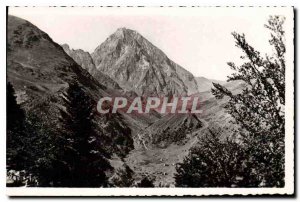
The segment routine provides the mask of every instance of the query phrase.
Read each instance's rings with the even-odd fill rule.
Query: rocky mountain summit
[[[75,49],[70,49],[70,46],[68,44],[64,44],[62,45],[61,45],[64,50],[69,56],[73,58],[75,62],[85,69],[90,72],[94,69],[95,69],[95,66],[92,58],[88,52],[81,50],[83,49],[79,49],[73,50]]]
[[[107,75],[114,80],[118,82],[121,87],[127,90],[131,90],[142,96],[148,96],[152,95],[159,96],[185,95],[197,92],[197,84],[192,74],[171,60],[159,49],[137,32],[126,28],[119,28],[118,30],[106,39],[106,41],[99,45],[91,55],[93,59],[96,69]]]

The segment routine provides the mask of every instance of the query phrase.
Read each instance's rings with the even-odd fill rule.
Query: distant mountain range
[[[204,77],[195,77],[196,83],[197,81],[198,92],[201,92],[210,91],[213,86],[214,85],[211,83],[215,82],[213,83],[218,83],[222,85],[226,83],[226,81],[216,80],[212,79],[208,79]]]

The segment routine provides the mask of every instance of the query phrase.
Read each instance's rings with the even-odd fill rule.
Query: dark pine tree
[[[100,136],[97,132],[93,121],[95,114],[95,106],[92,100],[77,83],[70,83],[68,88],[64,96],[64,98],[66,109],[61,111],[63,124],[63,134],[68,141],[69,148],[65,153],[65,159],[69,167],[69,172],[66,176],[65,183],[64,181],[65,186],[74,187],[96,187],[107,186],[107,178],[105,172],[112,168],[106,158],[107,156],[106,152],[102,150],[99,144],[99,138]]]
[[[27,139],[25,131],[24,133],[25,123],[25,113],[21,108],[19,104],[17,104],[15,93],[13,86],[8,81],[7,86],[7,169],[22,170],[26,168],[26,141]]]
[[[137,186],[140,187],[147,188],[151,188],[155,187],[153,181],[155,180],[151,179],[150,180],[147,176],[143,178]]]

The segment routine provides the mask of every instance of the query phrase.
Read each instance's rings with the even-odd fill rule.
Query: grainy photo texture
[[[246,195],[251,194],[294,194],[294,128],[293,112],[294,101],[293,8],[283,7],[214,7],[68,7],[9,7],[7,15],[7,95],[7,151],[6,177],[7,193],[12,196],[81,195],[116,196],[175,196],[190,195],[194,196],[232,194]]]

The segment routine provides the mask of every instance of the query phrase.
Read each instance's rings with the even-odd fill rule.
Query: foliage
[[[107,186],[107,179],[105,171],[112,169],[106,157],[108,157],[106,152],[99,147],[100,143],[99,136],[95,129],[95,125],[93,121],[95,114],[95,107],[91,99],[82,89],[77,83],[70,83],[69,87],[64,95],[64,99],[66,110],[61,110],[63,126],[62,129],[64,137],[68,142],[69,148],[66,148],[65,155],[65,160],[67,163],[69,168],[66,176],[65,185],[73,187],[96,187]]]
[[[154,179],[150,179],[150,178],[146,176],[146,177],[143,178],[137,185],[138,187],[142,187],[147,188],[155,187],[154,184]]]
[[[119,168],[116,172],[116,176],[112,179],[113,185],[117,187],[130,187],[132,186],[134,181],[133,176],[134,173],[132,169],[126,164],[124,164],[123,168]]]
[[[7,140],[6,138],[7,144],[7,170],[23,170],[26,168],[27,156],[26,147],[27,135],[25,131],[25,114],[21,106],[17,103],[14,89],[12,85],[8,81],[7,86]]]
[[[21,113],[18,105],[14,102],[13,91],[9,89],[8,99],[11,100],[8,109],[10,116],[14,115],[15,120],[8,116],[9,127],[8,132],[8,165],[9,169],[20,170],[24,170],[25,176],[24,180],[31,179],[36,183],[30,186],[53,187],[99,187],[107,185],[107,178],[105,172],[112,168],[107,160],[108,155],[101,147],[99,135],[94,126],[95,107],[89,96],[82,89],[77,83],[71,83],[63,96],[64,108],[55,109],[51,107],[50,100],[40,100],[27,114]],[[61,118],[57,118],[57,114],[61,114]],[[23,126],[21,130],[15,126]],[[18,153],[22,159],[16,157]],[[13,163],[18,163],[18,167]],[[19,117],[15,115],[19,113]]]
[[[256,179],[255,174],[253,169],[249,169],[248,155],[240,145],[229,138],[222,142],[218,137],[220,135],[210,130],[210,134],[203,138],[200,145],[191,149],[188,156],[184,159],[183,163],[177,163],[175,177],[176,186],[183,187],[240,187],[244,186],[253,187],[258,186],[259,183]]]
[[[280,187],[284,186],[284,145],[285,123],[284,107],[285,103],[285,50],[283,25],[284,21],[284,17],[274,16],[269,19],[268,24],[264,26],[271,31],[271,36],[270,45],[274,47],[274,55],[262,57],[260,53],[247,43],[244,35],[233,33],[236,42],[236,46],[242,49],[245,54],[244,59],[246,62],[240,66],[236,66],[233,62],[228,65],[237,72],[230,77],[228,81],[238,80],[242,80],[248,85],[240,94],[234,95],[224,87],[218,84],[214,84],[215,89],[211,90],[218,99],[227,95],[230,99],[226,106],[227,111],[235,119],[236,123],[243,127],[238,131],[241,136],[247,150],[253,159],[253,166],[256,170],[259,179],[263,184],[263,186],[271,187],[276,186]]]
[[[25,136],[24,131],[25,115],[19,104],[17,104],[15,93],[14,89],[11,83],[7,83],[7,164],[10,168],[15,169],[24,169],[24,163],[25,159],[23,159],[22,154],[22,152],[24,148],[24,138]]]
[[[48,104],[44,104],[41,106],[36,106],[35,110],[28,113],[27,116],[27,130],[31,137],[28,141],[27,150],[30,155],[30,160],[28,166],[26,170],[37,178],[37,183],[35,186],[47,187],[54,186],[63,186],[65,177],[68,170],[68,166],[65,160],[65,151],[69,146],[68,141],[61,134],[59,130],[52,126],[58,124],[56,120],[51,119],[50,111],[51,109]],[[39,109],[43,106],[43,110]]]
[[[244,34],[238,34],[234,32],[233,36],[236,42],[236,46],[242,50],[244,54],[241,58],[245,61],[240,67],[231,62],[227,64],[236,72],[229,77],[228,81],[242,80],[246,85],[241,93],[235,94],[230,91],[220,84],[215,83],[212,92],[218,100],[226,96],[230,98],[225,107],[227,111],[234,119],[235,123],[239,125],[234,133],[239,143],[233,144],[229,142],[221,143],[215,140],[217,145],[210,144],[206,143],[201,149],[192,151],[189,157],[185,160],[183,164],[179,164],[177,177],[178,185],[186,186],[187,180],[191,180],[190,186],[236,186],[234,179],[238,179],[240,174],[243,179],[249,179],[237,186],[247,186],[284,187],[284,145],[285,123],[284,107],[285,103],[285,43],[283,25],[285,18],[278,16],[271,16],[266,27],[271,33],[271,38],[268,43],[274,48],[274,53],[270,56],[267,55],[264,57],[247,42]],[[214,150],[219,151],[221,147],[225,149],[218,154],[223,158],[220,159],[216,156],[213,161],[209,160]],[[242,165],[246,165],[247,170],[255,173],[256,179],[248,178],[249,173],[244,170]],[[224,155],[235,157],[240,160],[228,161]],[[216,160],[221,166],[216,168]],[[235,171],[228,174],[221,173],[230,171]],[[199,165],[197,158],[201,158]],[[237,170],[235,166],[240,166]]]

